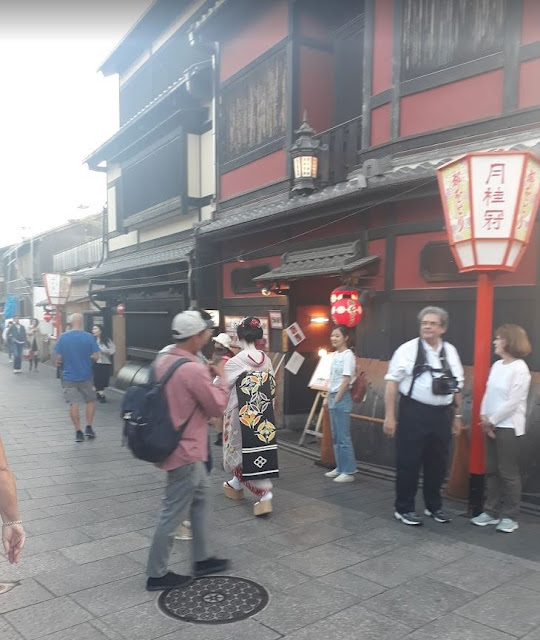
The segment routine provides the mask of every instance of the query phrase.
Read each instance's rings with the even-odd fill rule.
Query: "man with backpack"
[[[20,373],[22,360],[23,349],[26,343],[26,331],[24,327],[20,322],[19,317],[15,315],[13,323],[8,330],[7,337],[11,342],[14,356],[13,361],[13,367],[14,373]]]
[[[440,491],[446,474],[448,454],[452,434],[457,435],[463,427],[461,411],[462,400],[460,391],[464,380],[463,368],[455,346],[441,340],[448,327],[448,313],[440,307],[426,307],[419,313],[420,337],[402,344],[395,352],[390,362],[386,377],[384,433],[390,437],[396,436],[396,487],[395,518],[409,526],[422,525],[422,518],[415,512],[415,497],[421,468],[423,468],[423,490],[425,506],[424,514],[441,523],[448,523],[451,519],[443,512]],[[399,391],[399,424],[396,431],[395,403]]]
[[[208,499],[209,483],[206,463],[209,456],[207,425],[209,419],[222,415],[228,401],[229,394],[222,362],[208,368],[199,361],[198,354],[211,337],[211,331],[198,311],[185,311],[174,317],[172,324],[174,346],[158,356],[154,364],[153,378],[160,381],[175,362],[184,361],[172,374],[163,387],[172,424],[175,429],[183,431],[177,447],[158,467],[167,471],[167,482],[160,515],[150,548],[147,569],[147,590],[154,591],[187,586],[193,578],[166,571],[175,533],[183,519],[185,512],[189,510],[193,537],[193,574],[198,577],[226,570],[230,561],[209,556],[208,546],[208,522],[209,510]]]

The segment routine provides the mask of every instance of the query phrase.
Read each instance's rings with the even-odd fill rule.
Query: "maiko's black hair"
[[[258,318],[249,316],[244,319],[237,328],[237,335],[239,339],[244,341],[249,344],[254,344],[258,340],[262,339],[263,335],[263,332],[260,320]]]

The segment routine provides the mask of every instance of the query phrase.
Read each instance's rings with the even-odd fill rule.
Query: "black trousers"
[[[396,495],[395,510],[400,513],[415,511],[415,499],[421,467],[423,471],[423,494],[426,508],[433,512],[441,508],[442,504],[440,493],[442,484],[446,475],[453,417],[453,409],[451,405],[441,407],[424,404],[402,395],[399,402],[398,426],[396,436]]]

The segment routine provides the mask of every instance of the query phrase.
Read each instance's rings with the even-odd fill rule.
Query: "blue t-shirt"
[[[93,353],[99,353],[99,348],[96,340],[93,335],[81,330],[71,330],[61,334],[55,348],[55,353],[61,356],[62,360],[63,379],[67,381],[76,382],[88,381],[92,379],[92,361],[91,357]]]

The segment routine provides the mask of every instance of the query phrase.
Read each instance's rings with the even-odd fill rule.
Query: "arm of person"
[[[384,399],[385,407],[385,416],[383,426],[383,432],[389,437],[394,437],[397,423],[395,413],[395,407],[397,395],[398,394],[399,382],[394,380],[387,380],[386,382]]]
[[[453,345],[447,345],[448,364],[452,374],[456,379],[460,391],[454,394],[454,415],[452,427],[452,431],[453,435],[458,435],[465,428],[464,426],[462,414],[462,392],[464,384],[464,370],[457,351]]]
[[[93,341],[92,344],[92,351],[91,356],[90,356],[92,361],[95,362],[100,359],[99,358],[100,354],[100,349],[96,339],[91,336]]]
[[[339,402],[350,387],[351,376],[349,375],[343,375],[343,379],[341,384],[336,394],[335,401],[335,402]]]
[[[202,370],[195,375],[190,377],[189,387],[196,400],[208,418],[218,417],[222,415],[227,405],[229,396],[229,388],[225,376],[223,362],[212,366],[212,375],[218,376],[214,385],[210,376],[204,365],[198,365]]]
[[[61,366],[61,365],[63,361],[63,345],[62,334],[58,339],[54,348],[54,353],[56,356],[56,366]]]
[[[395,409],[400,383],[407,375],[407,364],[405,355],[404,344],[395,351],[389,364],[388,371],[385,377],[386,382],[384,398],[385,408],[385,416],[383,424],[383,432],[389,437],[394,437],[397,425]]]
[[[527,398],[530,384],[530,374],[525,365],[523,369],[515,371],[510,384],[508,399],[499,406],[497,410],[488,416],[489,422],[495,426],[512,416],[512,415],[523,400]]]
[[[2,539],[5,552],[10,563],[17,563],[24,544],[25,538],[24,530],[20,521],[17,500],[15,479],[8,465],[2,441],[0,439],[0,514],[2,521]]]

